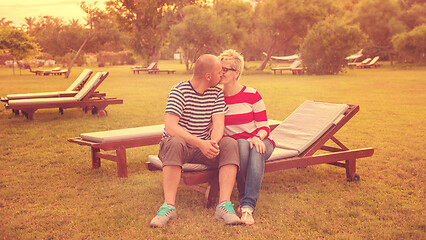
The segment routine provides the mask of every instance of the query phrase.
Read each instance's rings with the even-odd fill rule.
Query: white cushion
[[[281,159],[293,157],[299,155],[299,152],[295,150],[284,149],[277,147],[276,147],[273,152],[271,156],[267,159],[267,161],[271,161]]]
[[[213,168],[203,164],[201,164],[185,163],[182,167],[182,171],[188,172],[201,171],[211,169]],[[163,167],[162,161],[159,159],[157,155],[149,155],[148,158],[150,163],[154,165],[156,167],[160,169],[164,168]]]
[[[102,72],[98,72],[95,76],[92,77],[90,81],[86,83],[84,87],[80,90],[78,94],[75,95],[75,98],[79,101],[80,101],[95,87],[104,75],[106,73]]]
[[[77,100],[73,97],[64,97],[60,98],[42,98],[30,99],[26,99],[12,100],[8,102],[9,106],[14,107],[26,105],[41,105],[38,107],[43,107],[44,104],[59,104],[66,103],[77,102]]]
[[[7,99],[10,100],[23,99],[40,98],[50,98],[57,97],[59,96],[59,92],[44,92],[42,93],[35,93],[17,94],[10,94],[6,95]]]
[[[278,126],[271,132],[270,136],[276,143],[277,147],[285,149],[296,150],[299,154],[304,151],[317,140],[334,124],[336,124],[336,119],[341,119],[343,114],[348,110],[348,105],[344,104],[327,103],[310,101],[306,101],[300,106]]]
[[[146,137],[150,137],[161,136],[164,130],[164,124],[160,124],[162,125],[157,125],[141,127],[113,130],[97,132],[87,133],[80,134],[80,136],[83,140],[95,142],[99,143],[117,141],[126,140],[135,138]]]
[[[76,91],[79,86],[89,78],[93,71],[89,69],[84,69],[80,75],[78,77],[65,91]]]

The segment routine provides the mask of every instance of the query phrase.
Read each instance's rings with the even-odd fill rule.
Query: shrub
[[[404,61],[416,63],[426,63],[426,23],[415,28],[409,32],[406,32],[395,35],[392,39],[392,42],[396,51],[398,52],[400,56]]]
[[[359,27],[355,25],[347,25],[335,17],[331,17],[323,21],[319,22],[310,29],[307,34],[301,47],[301,52],[303,63],[309,74],[338,74],[346,64],[345,58],[358,48],[365,38]]]

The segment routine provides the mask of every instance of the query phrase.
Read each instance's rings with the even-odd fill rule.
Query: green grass
[[[75,137],[81,133],[150,125],[162,123],[167,93],[175,83],[191,78],[176,61],[163,61],[158,65],[163,69],[174,68],[178,71],[173,75],[132,74],[129,66],[92,68],[96,71],[109,71],[110,75],[98,89],[109,96],[123,98],[124,105],[109,105],[107,118],[100,118],[77,109],[66,109],[61,116],[56,109],[38,110],[31,122],[0,107],[0,238],[7,239],[257,239],[425,239],[425,167],[426,68],[390,67],[386,64],[378,69],[353,69],[337,76],[294,76],[289,72],[282,75],[268,73],[246,72],[241,80],[242,84],[257,88],[265,100],[269,118],[282,120],[305,100],[315,100],[359,104],[360,111],[336,136],[350,148],[374,147],[375,156],[357,161],[357,173],[362,177],[360,182],[346,183],[344,169],[323,165],[265,174],[255,218],[255,226],[225,226],[213,218],[214,210],[202,208],[202,194],[181,186],[177,196],[178,219],[163,229],[150,229],[148,224],[162,203],[162,173],[146,171],[144,164],[148,155],[158,153],[157,145],[127,150],[129,178],[117,179],[115,163],[103,160],[101,169],[91,169],[90,148],[66,142],[68,138]],[[17,93],[65,90],[83,68],[74,68],[69,80],[58,76],[35,76],[27,71],[13,76],[12,70],[3,68],[0,72],[0,96]],[[232,199],[237,203],[235,190]]]

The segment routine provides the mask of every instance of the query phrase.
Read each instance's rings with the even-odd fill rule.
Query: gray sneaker
[[[157,215],[154,217],[150,223],[150,227],[161,227],[165,226],[168,222],[168,221],[177,217],[176,211],[175,208],[169,208],[168,204],[167,203],[163,203],[163,204],[158,211]]]
[[[228,225],[232,225],[241,224],[241,220],[240,219],[236,214],[234,209],[233,206],[235,205],[230,202],[232,201],[226,201],[226,204],[223,206],[219,206],[219,204],[216,208],[215,215],[214,215],[216,219],[224,222]]]

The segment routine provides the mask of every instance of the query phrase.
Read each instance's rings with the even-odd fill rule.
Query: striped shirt
[[[212,87],[208,89],[202,94],[197,93],[193,88],[189,81],[185,81],[177,84],[172,88],[168,96],[165,113],[170,113],[178,115],[180,118],[178,124],[191,134],[205,140],[211,139],[210,138],[209,124],[211,123],[212,115],[224,113],[229,110],[224,101],[224,97],[222,89],[218,87]],[[167,137],[168,136],[164,130],[163,137]]]
[[[268,133],[267,137],[269,136],[270,130],[267,118],[266,109],[263,99],[256,89],[249,87],[243,86],[243,89],[235,95],[225,97],[225,101],[229,109],[229,110],[225,115],[225,130],[224,135],[229,136],[235,139],[250,139],[256,135],[260,130],[264,130]],[[268,138],[271,142],[275,145],[274,141]]]

